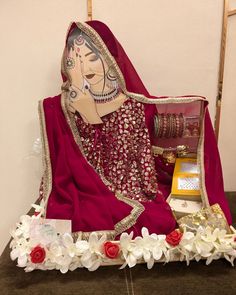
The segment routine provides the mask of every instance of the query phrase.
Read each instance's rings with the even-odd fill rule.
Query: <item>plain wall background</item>
[[[0,225],[0,248],[1,252],[9,239],[9,230],[19,221],[19,217],[27,212],[38,197],[38,193],[42,169],[40,156],[33,152],[34,141],[40,136],[40,130],[38,114],[38,100],[59,94],[61,85],[60,65],[67,29],[71,21],[80,19],[84,21],[87,16],[87,10],[86,1],[78,0],[0,0],[0,19],[1,41],[0,51],[1,83],[0,93],[1,105],[0,112],[1,162],[1,214],[3,221]]]
[[[235,166],[236,160],[236,136],[235,138],[236,130],[235,118],[236,110],[236,44],[236,14],[228,18],[227,42],[226,47],[226,54],[224,76],[224,80],[222,96],[222,102],[220,126],[219,139],[219,144],[218,144],[221,155],[223,170],[224,174],[225,190],[230,191],[236,191],[236,178],[235,180],[236,170]],[[236,9],[236,0],[231,0],[229,3],[230,9]]]
[[[0,116],[1,152],[1,208],[2,220],[0,230],[1,234],[0,247],[0,253],[9,239],[9,231],[19,220],[20,215],[25,214],[37,198],[41,174],[41,156],[32,150],[34,142],[40,135],[37,107],[40,99],[58,94],[61,87],[60,64],[67,28],[71,21],[85,21],[87,17],[86,0],[0,0],[0,16],[1,44],[0,48],[1,84],[0,96],[1,102]],[[214,119],[219,62],[223,0],[150,0],[146,1],[124,0],[117,1],[111,0],[93,0],[93,18],[102,20],[109,26],[123,46],[137,70],[150,93],[154,95],[171,95],[198,94],[206,96],[210,101],[210,113]],[[232,121],[226,113],[232,112],[231,101],[235,91],[231,86],[234,73],[231,68],[234,46],[232,41],[227,53],[229,57],[227,67],[227,89],[222,108],[222,127],[220,133],[220,147],[226,179],[226,190],[236,189],[232,176],[236,172],[231,161],[235,154],[230,158],[228,154],[228,141],[232,142]],[[236,25],[232,20],[230,31]],[[231,31],[229,38],[236,38]],[[232,143],[231,153],[235,147]]]

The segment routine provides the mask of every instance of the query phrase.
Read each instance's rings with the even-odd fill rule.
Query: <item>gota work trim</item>
[[[205,127],[204,125],[205,119],[206,109],[205,107],[202,111],[202,123],[200,129],[201,130],[200,134],[198,147],[197,154],[197,163],[199,168],[200,174],[200,192],[203,204],[203,207],[210,207],[209,200],[205,184],[205,177],[204,158],[204,131]]]
[[[42,144],[42,157],[44,174],[43,175],[43,193],[44,207],[46,213],[47,204],[49,196],[51,191],[52,185],[52,172],[51,165],[49,148],[47,134],[46,127],[44,110],[43,105],[43,100],[40,100],[38,104],[38,110],[40,123],[40,127]],[[46,218],[46,214],[42,217]]]
[[[89,235],[90,237],[91,232],[87,232],[77,231],[79,232],[74,232],[71,234],[75,243],[77,241],[77,239],[82,240],[89,240]],[[96,231],[96,233],[98,236],[98,238],[100,238],[104,235],[106,235],[106,238],[109,240],[113,240],[115,238],[116,234],[115,230],[106,230],[102,231]]]

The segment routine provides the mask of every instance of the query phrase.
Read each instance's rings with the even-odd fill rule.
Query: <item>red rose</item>
[[[182,238],[183,234],[184,233],[179,232],[181,231],[175,230],[173,231],[169,234],[166,236],[166,240],[169,244],[173,246],[177,246],[180,242]]]
[[[39,246],[36,246],[31,252],[30,254],[31,258],[31,262],[34,263],[42,263],[44,261],[46,254],[45,249]]]
[[[105,254],[108,258],[115,259],[118,255],[120,249],[118,244],[110,242],[106,242],[105,244],[104,242],[104,250]]]
[[[236,237],[234,237],[234,241],[236,242]]]

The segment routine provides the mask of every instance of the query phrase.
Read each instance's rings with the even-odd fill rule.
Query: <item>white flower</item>
[[[224,258],[230,262],[233,267],[234,265],[234,260],[236,257],[236,249],[232,249],[228,251],[229,252],[224,253]]]
[[[153,257],[157,262],[160,258],[161,260],[162,255],[164,255],[168,262],[169,256],[170,258],[168,250],[170,247],[170,246],[166,241],[166,235],[157,235],[157,239],[154,246],[152,250],[153,256]]]
[[[188,264],[189,266],[190,259],[194,258],[193,257],[193,253],[192,255],[194,241],[195,237],[193,232],[190,232],[184,231],[183,235],[178,246],[179,250],[181,253],[181,258],[186,259],[187,266]]]
[[[220,258],[223,257],[230,262],[233,267],[234,263],[233,263],[236,256],[236,250],[233,249],[232,244],[233,241],[232,238],[230,238],[226,237],[226,232],[225,230],[221,230],[217,228],[213,231],[212,236],[216,237],[215,238],[215,240],[213,243],[215,247],[215,248],[211,256],[208,257],[206,263],[207,265],[211,263],[212,261]]]
[[[43,217],[45,210],[45,204],[44,199],[42,199],[39,205],[35,204],[31,204],[31,206],[35,209],[35,213],[39,213],[36,215],[32,215],[32,219],[36,219],[41,218],[42,215]]]
[[[157,246],[157,239],[158,235],[154,234],[149,235],[149,233],[147,228],[143,227],[141,231],[142,235],[142,237],[136,237],[134,241],[136,243],[136,247],[133,252],[137,259],[138,259],[142,257],[147,264],[148,269],[152,268],[154,264],[154,259],[159,260],[162,255],[162,249]]]
[[[31,272],[36,269],[36,265],[35,264],[27,263],[26,267],[24,268],[25,272]]]
[[[202,240],[208,243],[212,243],[214,247],[216,247],[217,248],[222,241],[224,241],[226,233],[226,230],[221,230],[218,228],[214,229],[214,231],[209,227],[207,227],[204,231],[204,232],[202,236]]]
[[[185,231],[183,234],[183,235],[179,244],[180,246],[190,252],[192,251],[194,239],[195,237],[193,232],[189,232]]]
[[[97,234],[96,232],[92,232],[89,237],[88,244],[89,244],[89,248],[83,252],[82,256],[81,257],[81,262],[84,267],[88,268],[88,270],[93,271],[97,269],[100,265],[102,261],[103,253],[102,249],[103,245],[106,240],[106,235],[104,235],[99,239]],[[77,246],[80,245],[80,246],[83,244],[79,244],[77,240]],[[86,249],[86,244],[84,244],[85,247]]]
[[[221,253],[220,253],[216,251],[214,251],[206,260],[206,265],[208,265],[214,260],[216,260],[220,258],[221,257]]]
[[[21,267],[25,267],[27,263],[28,258],[28,254],[31,252],[30,248],[30,244],[25,238],[21,238],[17,240],[16,239],[16,243],[14,247],[10,253],[10,256],[12,260],[18,259],[17,260],[18,266]]]
[[[214,236],[212,236],[210,231],[206,231],[206,232],[201,228],[199,228],[196,234],[193,245],[192,246],[192,250],[195,254],[195,258],[198,262],[199,258],[198,254],[200,257],[204,257],[204,258],[208,257],[212,254],[211,252],[214,248],[213,239],[214,241]],[[205,239],[205,240],[203,239],[204,237]],[[205,233],[205,237],[204,235]]]
[[[139,248],[137,246],[134,241],[132,241],[133,236],[133,232],[132,232],[129,234],[125,232],[121,234],[120,241],[120,245],[125,262],[120,268],[121,269],[125,267],[128,264],[129,267],[132,267],[136,265],[137,261],[142,255]]]
[[[45,269],[50,270],[56,269],[56,264],[52,262],[48,259],[48,261],[47,259],[44,263],[45,267]]]
[[[64,248],[62,250],[62,255],[57,258],[57,267],[60,271],[60,272],[64,274],[64,273],[68,272],[70,264],[71,264],[72,260],[72,259],[68,254]]]
[[[83,266],[81,262],[80,257],[76,256],[75,255],[72,259],[71,263],[69,267],[69,270],[72,271],[76,269],[77,268],[82,268]]]
[[[151,256],[151,251],[154,245],[156,239],[153,236],[149,235],[148,229],[144,227],[141,229],[142,237],[137,237],[133,240],[136,244],[136,250],[135,248],[136,253],[140,253],[140,255],[139,256],[144,258],[144,261],[147,262],[150,260]]]
[[[227,260],[233,265],[233,263],[234,257],[232,260],[231,254],[234,254],[231,246],[228,242],[224,240],[224,241],[222,240],[215,248],[211,255],[207,258],[206,264],[208,265],[209,264],[213,261],[211,260],[216,260],[222,257],[223,257]]]
[[[77,255],[81,256],[85,251],[89,250],[89,245],[88,241],[78,239],[75,244],[76,245],[77,253],[76,251]]]
[[[29,238],[29,234],[31,221],[31,217],[28,215],[22,215],[20,218],[20,223],[17,223],[16,225],[16,229],[14,233],[13,234],[18,237],[24,236],[22,237],[27,238]]]
[[[47,254],[47,258],[50,262],[55,264],[55,268],[60,270],[62,274],[63,273],[66,273],[69,269],[70,264],[72,260],[72,257],[68,254],[68,250],[67,249],[63,244],[58,241],[54,241],[50,246]]]
[[[73,258],[76,254],[77,253],[77,249],[72,237],[71,234],[67,233],[65,233],[64,235],[63,233],[62,240],[63,244],[69,256]]]
[[[56,262],[57,257],[61,256],[62,254],[62,247],[57,239],[56,241],[55,241],[51,243],[49,248],[48,251],[48,256],[47,254],[48,260],[49,258],[52,263]]]

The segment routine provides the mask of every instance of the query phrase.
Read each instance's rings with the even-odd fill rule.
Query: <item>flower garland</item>
[[[122,233],[119,241],[107,241],[105,234],[100,239],[96,232],[91,232],[88,241],[78,238],[75,242],[70,233],[58,234],[56,230],[52,225],[43,223],[42,218],[44,211],[42,202],[41,205],[31,204],[35,209],[34,216],[24,215],[20,217],[20,222],[16,224],[16,228],[11,231],[12,240],[10,244],[11,251],[10,256],[12,260],[17,260],[17,266],[23,267],[27,273],[35,269],[48,270],[56,269],[65,274],[68,270],[72,271],[78,268],[85,267],[90,271],[94,271],[101,265],[122,264],[120,270],[126,266],[133,267],[138,263],[147,263],[147,269],[152,268],[155,262],[186,261],[187,265],[193,260],[206,259],[206,265],[210,264],[214,260],[225,257],[234,267],[234,260],[236,257],[236,231],[232,234],[227,234],[225,230],[221,230],[217,228],[213,230],[209,227],[205,228],[199,227],[196,233],[186,231],[181,232],[177,229],[167,235],[149,234],[148,229],[144,227],[142,229],[142,235],[133,239],[133,233]]]

